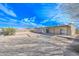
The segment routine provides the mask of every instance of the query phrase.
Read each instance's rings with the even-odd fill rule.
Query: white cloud
[[[34,21],[35,21],[33,18],[30,20],[28,19],[30,18],[24,18],[24,20],[23,18],[21,22],[27,26],[25,27],[30,27],[28,26],[35,27],[44,27],[44,25],[35,23]],[[32,19],[34,20],[32,21],[31,22]]]
[[[45,23],[49,21],[49,19],[45,20],[40,23]]]
[[[70,3],[72,4],[68,3],[64,4],[64,3],[60,5],[59,4],[59,9],[60,9],[64,12],[62,13],[69,14],[72,19],[75,19],[73,20],[79,19],[79,3]]]
[[[36,18],[37,17],[31,17],[30,20],[31,22],[35,22]]]
[[[18,21],[19,20],[13,19],[5,15],[4,13],[8,14],[8,15],[11,15],[11,16],[16,17],[16,14],[11,9],[8,8],[8,6],[2,4],[0,4],[0,9],[1,11],[4,11],[0,14],[3,15],[4,17],[2,17],[0,16],[0,19],[1,20],[0,23],[2,25],[5,24],[5,26],[8,26],[9,27],[9,26],[12,26],[12,27],[25,27],[28,28],[28,27],[31,28],[31,27],[43,27],[44,25],[41,24],[37,24],[35,23],[35,19],[37,17],[25,18],[20,21]],[[3,13],[3,12],[5,12]]]
[[[16,17],[16,14],[10,9],[6,7],[4,6],[6,5],[0,4],[0,10],[1,10],[7,14],[12,16],[15,17]]]
[[[26,18],[21,20],[24,22],[31,22],[27,19],[29,18]]]

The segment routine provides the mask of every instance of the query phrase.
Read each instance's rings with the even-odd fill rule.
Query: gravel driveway
[[[69,40],[65,38],[63,38],[56,36],[51,36],[39,34],[27,32],[27,33],[22,34],[24,33],[17,34],[13,36],[0,36],[0,55],[3,56],[60,56],[67,55],[67,53],[65,53],[67,47],[71,42],[72,44],[72,40]]]

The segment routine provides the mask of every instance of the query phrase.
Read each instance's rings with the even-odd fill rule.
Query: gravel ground
[[[24,33],[20,32],[22,33],[17,34],[19,33],[15,34],[17,35],[11,36],[0,36],[0,56],[61,56],[72,55],[76,55],[76,54],[70,51],[66,49],[73,41],[74,40],[68,40],[68,39],[56,36],[51,36],[39,34],[27,32],[28,33]],[[70,54],[68,53],[70,52]]]

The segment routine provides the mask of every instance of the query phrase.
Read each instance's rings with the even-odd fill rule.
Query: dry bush
[[[34,30],[30,30],[30,32],[36,32]]]
[[[2,27],[3,35],[14,35],[16,31],[16,29],[12,28],[3,28]]]

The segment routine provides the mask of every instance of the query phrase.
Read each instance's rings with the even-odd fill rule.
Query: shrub
[[[4,35],[11,35],[15,34],[15,31],[17,31],[13,28],[2,28],[3,34]]]
[[[36,32],[34,30],[30,30],[32,32]]]

